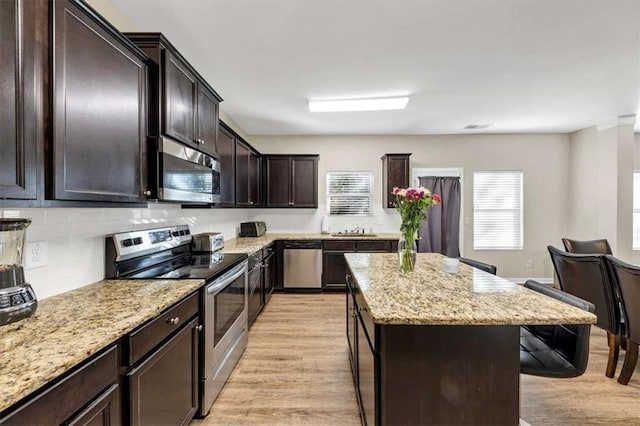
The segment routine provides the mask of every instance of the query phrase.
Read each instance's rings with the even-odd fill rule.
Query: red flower
[[[393,187],[392,193],[393,195],[397,195],[400,191],[400,188],[396,187]]]
[[[431,195],[432,200],[432,204],[438,204],[442,202],[442,199],[440,195],[434,193],[434,194]]]

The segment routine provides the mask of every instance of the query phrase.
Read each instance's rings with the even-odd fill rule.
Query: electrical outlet
[[[47,241],[38,241],[36,242],[27,242],[25,251],[24,255],[25,265],[25,269],[31,269],[46,266],[48,263],[48,248]]]
[[[526,262],[526,267],[530,269],[531,268],[533,267],[533,263],[531,259],[528,259]]]

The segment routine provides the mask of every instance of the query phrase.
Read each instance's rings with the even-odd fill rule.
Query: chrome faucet
[[[353,233],[365,233],[365,231],[364,227],[356,227],[350,231],[348,232]]]

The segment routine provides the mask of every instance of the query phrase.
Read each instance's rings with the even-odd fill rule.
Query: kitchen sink
[[[343,237],[364,238],[368,238],[377,237],[377,234],[371,233],[359,233],[353,232],[355,233],[347,232],[339,232],[330,234],[334,237]]]

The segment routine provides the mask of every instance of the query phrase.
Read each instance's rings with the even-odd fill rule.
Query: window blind
[[[633,250],[640,250],[640,171],[634,171],[633,176]]]
[[[492,171],[488,172],[474,172],[473,204],[474,210],[474,250],[521,250],[523,246],[523,230],[522,197],[523,192],[521,171]]]
[[[372,214],[373,173],[369,172],[327,172],[327,202],[329,215],[343,215],[366,216]]]

